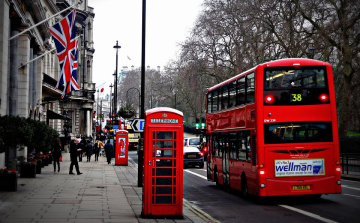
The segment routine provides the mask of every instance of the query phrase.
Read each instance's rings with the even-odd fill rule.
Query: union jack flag
[[[49,28],[54,40],[57,52],[57,56],[59,60],[60,68],[60,75],[59,79],[55,88],[56,89],[61,85],[65,85],[61,98],[62,99],[73,90],[80,90],[77,81],[77,65],[78,45],[78,41],[75,39],[76,35],[76,28],[75,23],[76,11],[75,9],[65,17],[59,22],[53,26]]]

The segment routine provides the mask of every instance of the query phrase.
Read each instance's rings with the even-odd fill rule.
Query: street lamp
[[[115,74],[114,93],[115,93],[114,96],[115,100],[114,101],[114,110],[117,111],[117,83],[118,67],[118,49],[119,49],[122,47],[118,45],[118,41],[116,41],[116,45],[112,48],[116,49],[116,68],[115,72],[114,76]]]
[[[112,82],[110,86],[109,85],[110,89],[110,103],[109,101],[110,105],[110,111],[109,109],[110,118],[109,116],[110,119],[112,124],[113,118],[112,113],[113,115],[113,113],[111,109],[111,102],[112,88],[113,87]]]

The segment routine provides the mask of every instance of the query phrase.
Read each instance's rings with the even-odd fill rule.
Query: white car
[[[200,144],[200,138],[198,137],[193,137],[189,138],[184,138],[184,146],[186,146],[189,147],[187,146],[198,147]]]

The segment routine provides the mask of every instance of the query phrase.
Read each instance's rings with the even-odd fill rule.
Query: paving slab
[[[61,169],[60,172],[54,172],[52,165],[45,166],[42,170],[42,174],[37,174],[35,178],[18,178],[18,191],[12,192],[6,192],[0,191],[0,223],[55,222],[98,223],[102,222],[115,223],[126,223],[179,222],[187,223],[194,222],[205,222],[184,206],[184,219],[180,220],[168,219],[145,219],[141,218],[142,203],[142,188],[137,186],[137,167],[135,163],[129,161],[129,166],[114,166],[114,160],[111,164],[107,164],[105,157],[99,157],[99,161],[83,162],[79,162],[80,171],[84,174],[80,175],[69,175],[70,157],[69,153],[63,153],[63,160],[60,164]]]

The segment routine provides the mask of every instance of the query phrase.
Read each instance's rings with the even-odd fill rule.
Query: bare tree
[[[360,103],[357,96],[360,92],[360,48],[359,44],[360,40],[360,2],[356,0],[315,0],[307,1],[291,0],[297,7],[301,15],[308,23],[305,32],[315,41],[316,45],[319,49],[323,49],[327,59],[334,65],[336,86],[337,90],[337,101],[339,105],[339,114],[340,134],[345,135],[347,130],[354,129],[359,129],[360,123]]]

